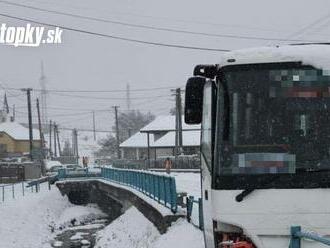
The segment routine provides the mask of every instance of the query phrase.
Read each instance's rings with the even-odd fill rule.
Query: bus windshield
[[[229,126],[223,131],[228,132],[227,139],[222,142],[220,155],[220,174],[226,175],[235,174],[261,174],[294,173],[298,170],[308,171],[330,169],[330,71],[316,69],[309,66],[305,66],[281,68],[261,68],[247,67],[228,70],[224,73],[224,80],[227,86],[229,98]]]

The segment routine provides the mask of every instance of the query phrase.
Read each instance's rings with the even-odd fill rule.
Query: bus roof
[[[306,44],[288,45],[272,47],[266,47],[252,48],[239,50],[235,50],[228,52],[224,54],[221,61],[219,65],[222,67],[228,65],[252,64],[267,63],[290,62],[301,62],[305,65],[310,65],[320,69],[330,70],[330,44]]]

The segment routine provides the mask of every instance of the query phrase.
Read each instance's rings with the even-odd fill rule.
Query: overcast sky
[[[217,63],[222,53],[217,52],[190,50],[146,45],[100,37],[64,30],[62,44],[52,45],[42,45],[38,48],[17,48],[0,44],[0,80],[3,86],[17,88],[26,87],[39,88],[40,66],[42,60],[44,64],[48,89],[116,90],[125,88],[129,82],[131,90],[152,87],[184,87],[187,78],[191,75],[194,65],[202,63]],[[108,0],[73,0],[69,1],[59,0],[14,0],[10,2],[27,4],[31,6],[124,22],[165,28],[169,28],[216,34],[247,36],[270,38],[284,38],[307,40],[329,40],[330,1],[326,0],[302,1],[304,0],[279,0],[275,1],[255,0],[208,1],[176,0],[157,1],[153,0],[122,0],[118,1]],[[5,4],[0,2],[0,13],[74,28],[146,41],[201,47],[227,49],[237,49],[263,45],[280,44],[272,41],[225,38],[186,34],[128,27],[43,12]],[[53,94],[48,95],[49,116],[64,126],[83,128],[91,128],[91,114],[84,114],[85,110],[109,108],[109,112],[96,112],[97,127],[101,129],[109,129],[113,120],[112,105],[120,105],[120,111],[126,110],[124,93],[75,93],[76,97],[61,96]],[[174,101],[168,88],[157,91],[131,92],[132,107],[158,114],[167,114]],[[26,112],[24,96],[17,96],[21,92],[9,91],[14,97],[9,97],[9,103],[17,106],[18,111]],[[27,22],[0,17],[0,22],[12,26],[25,26]],[[17,112],[19,121],[25,121],[27,115]],[[51,108],[70,108],[78,110],[56,110]],[[87,97],[97,97],[109,99],[91,99]],[[69,116],[58,116],[64,114]]]

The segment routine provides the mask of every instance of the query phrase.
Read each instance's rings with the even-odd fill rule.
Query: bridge
[[[58,171],[56,184],[63,195],[67,195],[70,201],[75,204],[79,204],[96,203],[114,218],[114,219],[126,211],[130,206],[134,206],[147,218],[156,226],[160,233],[164,233],[174,220],[175,221],[181,217],[185,217],[185,213],[178,205],[178,194],[176,188],[175,178],[165,175],[145,171],[117,169],[111,168],[102,168],[99,170],[90,170],[86,169],[76,170],[61,169]]]

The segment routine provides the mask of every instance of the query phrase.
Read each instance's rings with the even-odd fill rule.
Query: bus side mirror
[[[202,120],[203,100],[203,92],[204,86],[206,82],[206,79],[202,77],[192,77],[190,78],[189,78],[186,85],[185,94],[185,112],[184,110],[185,118],[185,123],[190,124],[200,124]]]

